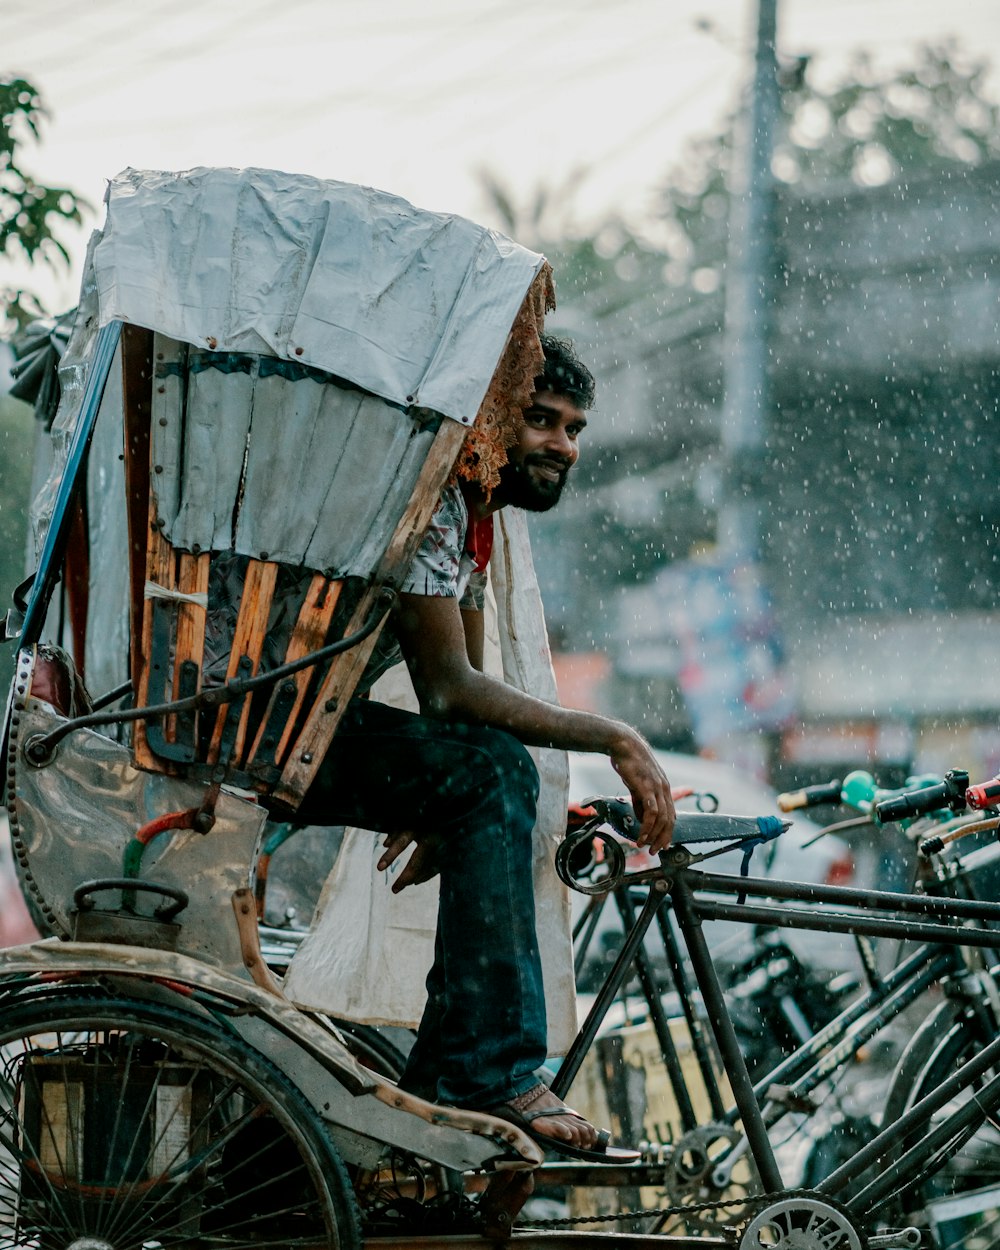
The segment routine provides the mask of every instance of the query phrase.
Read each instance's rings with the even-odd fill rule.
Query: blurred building
[[[756,722],[771,732],[777,759],[809,770],[878,758],[923,769],[959,765],[988,772],[1000,766],[1000,684],[992,680],[999,641],[1000,503],[993,472],[1000,399],[1000,244],[995,227],[1000,207],[1000,166],[994,164],[882,186],[806,197],[783,188],[778,207],[777,302],[771,346],[773,403],[763,460],[744,467],[762,514],[762,582],[773,606],[771,710]],[[599,330],[573,325],[573,334],[600,374],[600,398],[573,498],[536,524],[536,550],[548,609],[569,649],[606,649],[613,661],[605,702],[634,704],[645,682],[644,726],[665,745],[676,745],[699,717],[683,674],[694,658],[713,668],[709,629],[692,648],[684,629],[699,579],[712,564],[716,512],[727,488],[719,451],[723,380],[723,292],[708,290],[681,303],[664,294],[605,319]],[[733,707],[733,681],[721,697]]]

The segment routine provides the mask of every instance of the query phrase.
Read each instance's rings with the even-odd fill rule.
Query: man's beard
[[[571,466],[567,464],[561,469],[559,478],[555,480],[533,475],[529,471],[532,464],[551,466],[555,463],[552,457],[529,456],[522,462],[508,461],[499,471],[500,479],[493,495],[505,505],[535,512],[546,512],[558,503]]]

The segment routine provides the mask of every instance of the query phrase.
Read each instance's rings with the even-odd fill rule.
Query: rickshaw
[[[54,416],[33,511],[38,557],[5,622],[18,647],[3,729],[6,799],[20,880],[44,938],[0,953],[0,1250],[221,1250],[481,1247],[485,1241],[534,1248],[853,1250],[924,1245],[917,1226],[864,1229],[864,1221],[973,1137],[1000,1101],[999,1042],[991,1038],[953,1075],[935,1070],[897,1118],[808,1192],[785,1191],[757,1094],[746,1067],[701,928],[702,918],[748,918],[833,932],[881,933],[993,948],[996,930],[969,931],[962,918],[997,924],[1000,905],[692,874],[689,840],[739,845],[745,854],[784,830],[781,820],[697,813],[656,865],[628,877],[646,896],[615,967],[619,979],[669,897],[688,948],[744,1131],[695,1121],[667,1159],[648,1151],[636,1165],[548,1164],[537,1142],[503,1119],[427,1102],[400,1089],[380,1047],[295,986],[294,965],[261,945],[261,888],[276,841],[267,816],[295,812],[328,750],[442,489],[454,473],[490,483],[513,436],[541,365],[540,331],[553,294],[546,260],[462,218],[427,212],[371,189],[263,170],[199,169],[181,174],[127,170],[109,183],[106,223],[90,244],[78,310],[24,361],[42,411]],[[703,1235],[580,1231],[591,1215],[516,1223],[537,1176],[564,1189],[602,1182],[629,1192],[663,1185],[669,1169],[678,1205],[631,1215],[692,1217]],[[555,866],[567,885],[579,850],[586,878],[601,821],[626,839],[636,820],[627,801],[595,799],[560,845]],[[617,984],[609,979],[550,1086],[566,1094]],[[606,877],[583,891],[605,894],[624,872],[624,852],[604,839]],[[865,907],[957,922],[926,925],[866,917]],[[820,908],[745,907],[757,895]]]
[[[54,409],[51,470],[33,505],[39,559],[6,619],[18,649],[4,726],[7,804],[22,887],[45,937],[0,955],[0,1247],[88,1250],[171,1248],[482,1244],[483,1236],[526,1244],[622,1244],[623,1234],[510,1231],[543,1152],[512,1124],[486,1115],[430,1104],[401,1091],[328,1015],[290,1002],[261,947],[253,880],[269,809],[294,813],[328,747],[442,488],[453,472],[491,474],[541,363],[539,332],[553,292],[545,259],[465,219],[424,211],[373,189],[262,170],[200,169],[181,174],[127,170],[109,183],[106,222],[90,243],[79,305],[44,403]],[[466,1194],[478,1192],[472,1226]]]

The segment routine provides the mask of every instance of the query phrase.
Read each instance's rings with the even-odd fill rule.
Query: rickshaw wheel
[[[0,1248],[135,1250],[257,1250],[276,1246],[360,1250],[358,1209],[344,1166],[315,1111],[273,1064],[215,1020],[126,999],[49,994],[6,1008],[0,1028]]]

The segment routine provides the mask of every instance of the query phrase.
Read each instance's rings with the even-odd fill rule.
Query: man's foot
[[[639,1160],[641,1152],[609,1146],[610,1136],[608,1130],[598,1130],[578,1113],[567,1107],[542,1083],[507,1102],[489,1110],[491,1114],[512,1123],[545,1148],[570,1157],[611,1164],[633,1163]]]

